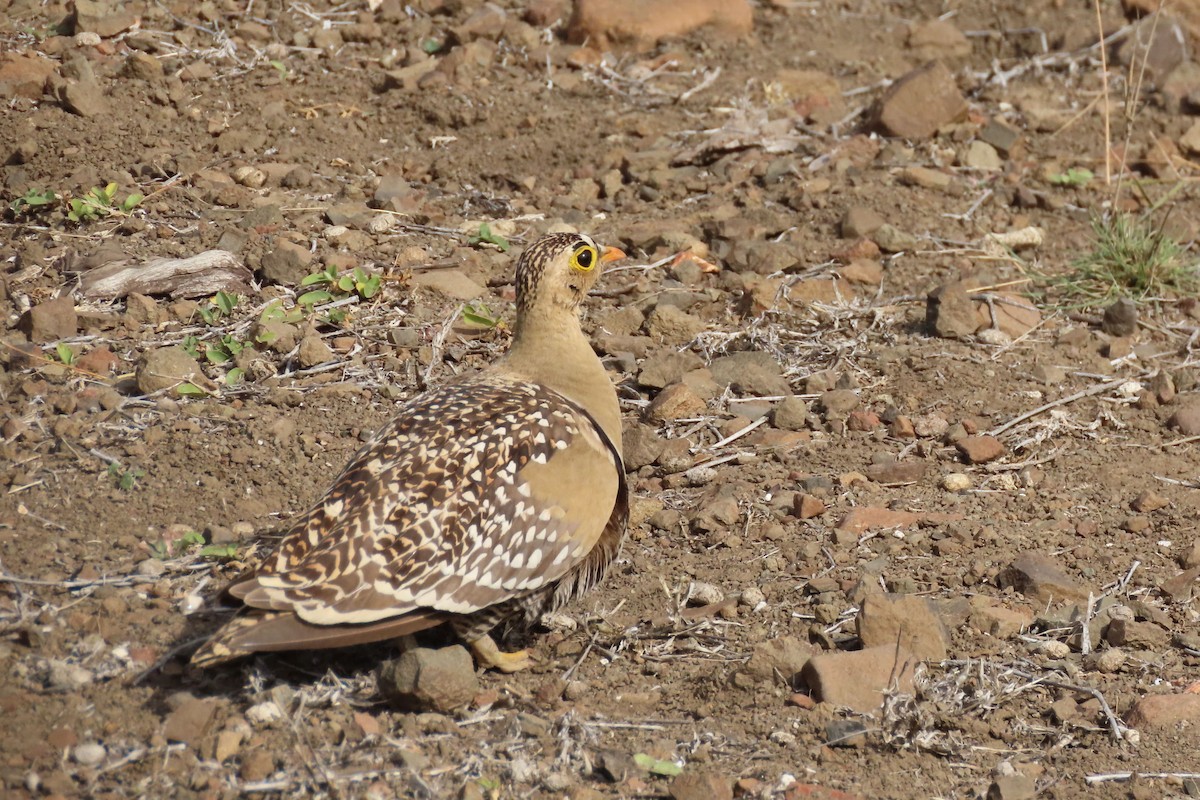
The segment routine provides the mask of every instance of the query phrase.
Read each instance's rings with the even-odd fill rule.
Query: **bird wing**
[[[231,587],[229,592],[256,609],[293,612],[302,621],[318,625],[373,623],[422,609],[464,615],[554,583],[588,555],[610,520],[623,478],[620,455],[587,410],[548,388],[492,373],[449,384],[415,399],[351,460],[324,498],[295,523],[274,554],[254,576]]]

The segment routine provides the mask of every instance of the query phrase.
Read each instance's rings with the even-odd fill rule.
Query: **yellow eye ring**
[[[599,261],[597,251],[589,245],[583,245],[574,251],[571,257],[571,267],[576,270],[586,272],[593,270]]]

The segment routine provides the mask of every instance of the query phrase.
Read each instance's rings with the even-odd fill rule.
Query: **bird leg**
[[[509,653],[500,650],[490,635],[486,634],[467,643],[479,664],[486,668],[493,668],[506,673],[512,673],[529,668],[534,664],[533,659],[527,649]]]

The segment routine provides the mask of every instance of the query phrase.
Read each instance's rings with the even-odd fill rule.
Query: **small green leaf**
[[[227,386],[232,387],[236,386],[243,382],[244,378],[244,370],[238,366],[229,370],[225,377],[225,382]]]
[[[220,310],[226,315],[231,314],[233,310],[237,307],[240,298],[237,294],[233,294],[222,291],[218,291],[215,297],[215,303]]]
[[[297,300],[298,304],[304,306],[313,306],[333,300],[333,295],[329,292],[325,290],[315,290],[302,294]]]
[[[208,345],[205,355],[209,362],[216,365],[223,364],[231,360],[232,357],[223,347],[215,345]]]
[[[200,358],[202,354],[200,341],[196,336],[192,335],[186,336],[181,344],[182,349],[189,355],[194,358]]]
[[[340,291],[348,293],[355,289],[355,281],[352,275],[346,275],[339,279],[336,284],[337,287]]]
[[[653,774],[664,776],[678,776],[683,772],[683,768],[672,761],[656,759],[644,753],[638,753],[633,756],[635,764]]]
[[[1095,177],[1093,172],[1087,168],[1073,167],[1064,172],[1050,176],[1050,182],[1055,185],[1074,186],[1083,186],[1089,183]]]
[[[179,385],[175,390],[182,396],[204,396],[208,394],[200,387],[190,382],[186,382]]]
[[[359,293],[363,299],[370,299],[377,294],[381,286],[381,278],[377,275],[373,275],[359,286]]]
[[[60,362],[68,366],[73,364],[76,357],[76,353],[70,346],[61,342],[55,345],[56,354]]]
[[[228,544],[215,544],[209,545],[201,549],[198,554],[200,558],[217,559],[232,559],[238,556],[238,547],[234,544],[230,543]]]

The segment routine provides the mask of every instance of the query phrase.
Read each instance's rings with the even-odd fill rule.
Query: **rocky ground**
[[[0,0],[0,156],[3,185],[0,290],[0,784],[6,797],[457,797],[890,798],[1179,797],[1200,795],[1200,566],[1195,274],[1200,68],[1190,61],[1200,9],[1179,1],[1169,17],[1146,17],[1148,2],[1055,2],[683,2],[634,4],[566,0],[132,3]],[[519,675],[475,674],[464,652],[434,634],[382,672],[396,647],[265,657],[204,674],[186,667],[186,653],[222,619],[207,600],[270,542],[258,538],[304,508],[403,397],[496,357],[508,340],[515,252],[545,231],[581,229],[630,253],[589,301],[585,324],[618,384],[626,415],[625,458],[636,497],[629,541],[607,584],[527,639],[540,663]],[[1079,278],[1100,220],[1145,220],[1171,280],[1111,287]]]

